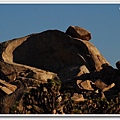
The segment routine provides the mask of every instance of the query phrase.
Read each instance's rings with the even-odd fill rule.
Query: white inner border
[[[36,0],[32,1],[28,0],[11,0],[13,1],[9,0],[0,0],[0,4],[120,4],[120,0],[96,0],[90,1],[92,0]],[[56,115],[52,114],[1,114],[0,117],[8,117],[6,116],[12,117],[16,116],[17,117],[21,116],[28,117],[35,116],[33,117],[37,116],[35,117],[39,116],[48,117],[46,116],[50,117],[48,116],[55,117],[66,117],[73,116],[73,117],[77,116],[81,117],[79,116],[83,117],[86,116],[84,117],[88,116],[89,118],[89,116],[94,117],[104,116],[109,117],[107,116],[111,117],[115,117],[120,116],[120,114],[67,114],[63,115],[63,114],[61,115],[57,114],[59,115],[54,114]],[[108,118],[111,119],[113,118]],[[89,119],[91,119],[90,117]]]

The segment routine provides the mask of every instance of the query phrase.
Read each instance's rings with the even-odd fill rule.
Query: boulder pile
[[[17,108],[20,113],[30,113],[28,114],[37,113],[42,113],[42,107],[49,113],[57,113],[57,107],[62,111],[61,113],[65,113],[64,106],[63,104],[66,100],[63,95],[64,90],[72,89],[70,97],[73,101],[78,103],[87,99],[87,95],[86,91],[90,93],[96,97],[96,95],[100,96],[102,100],[104,98],[110,99],[115,97],[120,91],[120,64],[119,60],[116,64],[118,69],[113,68],[109,63],[102,55],[96,47],[89,41],[91,38],[91,33],[87,30],[78,26],[69,26],[65,33],[59,30],[49,30],[41,32],[42,33],[31,34],[24,37],[14,39],[0,43],[0,109],[0,113],[18,113],[11,110],[16,103],[17,100],[19,104]],[[54,104],[55,101],[59,101],[59,104],[56,108]],[[57,89],[53,84],[58,81],[60,81],[57,84],[58,86]],[[46,104],[48,104],[51,103],[48,108],[45,108]],[[37,97],[42,100],[38,101],[37,102]],[[48,84],[50,79],[52,83]],[[58,99],[51,99],[55,97]],[[25,102],[28,101],[29,105]],[[64,102],[62,101],[64,98]],[[58,84],[60,82],[60,85]]]

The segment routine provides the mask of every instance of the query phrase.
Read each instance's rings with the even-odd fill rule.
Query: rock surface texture
[[[1,43],[0,44],[0,107],[3,109],[0,109],[0,113],[10,113],[10,108],[14,105],[16,101],[22,101],[26,93],[32,89],[36,91],[36,87],[40,86],[42,84],[47,84],[49,79],[60,80],[63,86],[69,85],[73,87],[77,96],[77,101],[75,98],[75,102],[84,101],[83,97],[79,98],[78,92],[85,90],[91,91],[102,90],[113,83],[115,83],[116,90],[120,91],[119,80],[119,63],[117,63],[118,69],[112,68],[108,62],[101,54],[97,48],[89,41],[91,38],[91,33],[83,28],[76,26],[70,26],[65,33],[59,30],[48,30],[40,33],[34,34],[29,35],[21,38],[18,38]],[[27,105],[25,109],[31,109],[33,108],[38,112],[36,113],[41,113],[41,109],[36,106]],[[25,108],[21,104],[24,102],[19,102],[19,110],[23,110]],[[48,92],[48,88],[44,88],[41,90]],[[56,113],[56,110],[54,106],[52,106],[54,113]],[[53,95],[60,95],[60,93],[58,92]],[[105,97],[109,98],[106,92]],[[75,94],[74,95],[70,98],[74,98]],[[30,113],[30,110],[26,113]],[[82,92],[80,95],[83,96]],[[60,110],[63,108],[59,107]],[[107,91],[111,89],[110,87]],[[22,112],[25,113],[27,112]]]

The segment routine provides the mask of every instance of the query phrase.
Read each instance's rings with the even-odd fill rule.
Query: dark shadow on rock
[[[7,75],[5,75],[0,69],[0,79],[7,81],[9,81],[9,77],[8,79]]]
[[[62,78],[64,77],[60,75],[61,71],[64,70],[70,66],[73,66],[73,70],[74,68],[74,66],[78,66],[86,65],[86,66],[90,71],[94,71],[95,69],[95,63],[91,56],[90,55],[89,51],[86,45],[82,41],[74,39],[62,32],[58,30],[49,30],[38,34],[32,35],[24,42],[13,51],[13,62],[17,63],[34,67],[42,69],[48,71],[52,72],[57,73],[60,78]],[[79,72],[80,71],[76,69],[76,72],[71,78],[75,77]],[[68,73],[66,73],[67,71],[65,71],[66,75]],[[67,78],[69,78],[69,73],[68,76]],[[69,71],[71,70],[67,70]]]
[[[120,72],[118,69],[114,69],[113,67],[108,65],[109,64],[104,64],[103,63],[102,68],[99,73],[100,73],[100,74],[99,78],[108,85],[110,85],[112,83],[116,83],[116,79]]]
[[[59,77],[62,81],[71,79],[72,78],[76,76],[80,71],[80,66],[85,65],[88,70],[93,71],[95,70],[95,63],[93,59],[93,58],[90,57],[90,55],[89,51],[87,47],[82,41],[73,39],[68,36],[64,33],[56,30],[54,31],[49,30],[49,31],[42,32],[42,33],[31,36],[24,42],[13,51],[13,62],[21,64],[30,66],[57,73]],[[80,79],[90,79],[90,74],[85,74],[81,76],[80,75]],[[65,53],[64,49],[67,51],[65,55]],[[72,55],[74,56],[71,56],[71,52],[73,52]],[[73,86],[76,84],[72,84]],[[71,81],[74,82],[76,81]]]
[[[67,47],[69,43],[67,45],[67,41],[61,39],[66,39],[65,35],[63,33],[56,30],[52,31],[53,30],[49,30],[44,32],[43,32],[39,34],[34,35],[30,37],[24,42],[14,50],[13,55],[13,62],[30,66],[46,70],[53,72],[55,72],[63,65],[59,63],[59,58],[58,60],[56,56],[55,58],[55,50],[58,51],[64,47]],[[56,43],[55,39],[56,35],[58,36],[57,39],[58,39]],[[63,36],[60,35],[62,34]],[[64,46],[63,44],[64,42]]]
[[[71,38],[71,42],[74,46],[75,44],[75,47],[80,51],[78,52],[79,54],[80,55],[85,59],[86,63],[87,64],[85,64],[89,71],[93,71],[96,70],[95,65],[95,63],[89,52],[88,48],[86,47],[85,43],[78,39],[73,38],[72,40]]]
[[[103,64],[102,67],[103,68],[99,71],[92,72],[85,74],[82,75],[74,78],[74,80],[80,79],[81,80],[88,80],[86,79],[91,80],[93,80],[94,83],[94,80],[100,79],[108,85],[112,84],[110,83],[114,83],[117,81],[115,81],[117,77],[118,75],[119,77],[120,71],[117,69],[112,68],[114,67],[107,65],[109,64]]]

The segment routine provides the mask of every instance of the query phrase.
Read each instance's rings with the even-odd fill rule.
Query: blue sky
[[[91,42],[98,48],[101,53],[108,61],[114,67],[115,67],[115,63],[119,60],[120,60],[120,4],[0,4],[0,42],[6,41],[12,39],[17,38],[28,35],[28,34],[41,32],[50,29],[57,29],[62,31],[65,32],[67,28],[71,25],[80,26],[90,31],[92,35],[92,39]]]

